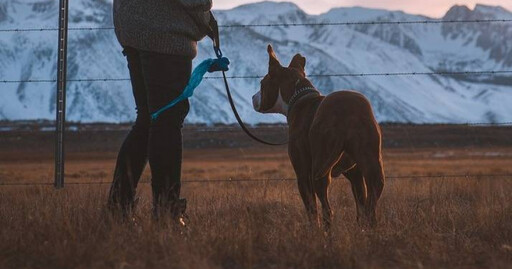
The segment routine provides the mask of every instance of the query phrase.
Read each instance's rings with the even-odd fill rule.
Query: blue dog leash
[[[157,120],[160,114],[169,109],[181,101],[190,97],[193,95],[194,91],[199,85],[202,81],[205,74],[209,72],[223,71],[224,72],[229,70],[229,66],[230,62],[228,58],[222,57],[222,53],[220,53],[217,59],[207,59],[200,63],[193,71],[187,85],[181,94],[176,98],[166,105],[150,115],[153,121]]]

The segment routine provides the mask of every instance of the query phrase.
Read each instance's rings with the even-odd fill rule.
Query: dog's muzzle
[[[258,112],[260,112],[261,106],[261,91],[258,91],[255,95],[254,94],[252,98],[253,106],[254,110]]]

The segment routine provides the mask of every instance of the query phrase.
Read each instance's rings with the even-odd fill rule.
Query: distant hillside
[[[512,23],[459,23],[455,24],[389,24],[377,25],[221,28],[223,51],[232,61],[230,76],[262,75],[266,73],[267,65],[266,44],[271,43],[284,64],[288,63],[292,56],[299,52],[307,57],[307,73],[314,74],[457,71],[476,70],[512,70]],[[371,101],[379,121],[426,123],[443,122],[491,122],[512,120],[512,76],[418,76],[316,77],[311,79],[323,94],[345,89],[354,89],[366,95]],[[431,19],[402,12],[362,8],[337,8],[320,15],[309,15],[292,3],[261,2],[215,13],[220,24],[309,23],[351,21],[410,21]],[[56,75],[57,32],[0,32],[0,80],[54,79]],[[134,119],[135,111],[129,82],[68,82],[68,120],[84,122],[126,122]],[[128,78],[125,60],[112,30],[69,31],[69,79],[88,78]],[[55,83],[11,83],[1,85],[0,120],[20,120],[53,119],[55,110]],[[30,1],[0,0],[0,28],[56,27],[57,21],[58,1],[36,0]],[[187,122],[192,123],[231,123],[235,121],[225,97],[223,85],[220,80],[205,80],[191,100],[192,106]],[[108,0],[75,0],[70,3],[70,27],[112,27],[112,7]],[[282,122],[284,117],[276,115],[260,115],[252,110],[250,98],[259,86],[259,79],[231,79],[230,83],[243,118],[249,123]],[[512,19],[512,13],[500,7],[477,5],[474,10],[461,6],[454,6],[444,15],[446,20]],[[210,40],[200,42],[199,54],[194,63],[213,56]]]

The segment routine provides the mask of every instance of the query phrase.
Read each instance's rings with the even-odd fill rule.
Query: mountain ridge
[[[487,24],[430,24],[327,26],[293,27],[285,26],[220,28],[224,54],[232,60],[229,76],[262,75],[266,73],[267,57],[265,48],[268,43],[273,44],[283,64],[287,63],[296,52],[307,57],[307,72],[311,74],[423,72],[473,70],[512,70],[512,49],[503,41],[512,39],[512,24]],[[354,89],[369,97],[379,121],[426,123],[446,123],[511,121],[512,109],[507,104],[512,103],[512,76],[449,76],[333,77],[311,78],[316,87],[325,94],[342,89]],[[309,15],[293,3],[264,2],[244,5],[233,9],[214,11],[220,25],[241,24],[318,23],[329,21],[369,21],[423,20],[431,18],[400,12],[356,7],[348,8],[336,8],[319,15]],[[14,33],[0,34],[0,80],[50,79],[56,77],[56,32]],[[82,122],[124,122],[134,120],[135,112],[129,82],[68,82],[68,120]],[[97,30],[93,31],[69,31],[68,79],[95,78],[125,78],[128,74],[125,62],[112,30]],[[0,103],[0,120],[20,120],[53,119],[55,108],[55,83],[11,83],[2,85],[2,99]],[[8,28],[55,27],[57,14],[55,1],[35,1],[28,3],[23,1],[7,0],[0,3],[0,29]],[[204,81],[191,99],[192,108],[186,122],[211,124],[235,122],[220,81],[210,79]],[[102,0],[77,0],[70,4],[70,27],[111,27],[111,2]],[[259,79],[231,79],[230,83],[237,105],[244,120],[252,124],[282,122],[286,120],[282,116],[258,114],[252,110],[250,98],[259,86]],[[441,19],[450,16],[457,20],[468,16],[476,19],[512,17],[512,13],[503,8],[478,5],[473,9],[453,7]],[[212,56],[211,41],[205,39],[199,43],[199,53],[193,64]]]

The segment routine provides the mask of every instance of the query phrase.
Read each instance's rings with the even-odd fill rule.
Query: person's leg
[[[184,120],[189,110],[188,100],[184,100],[161,114],[157,119],[151,122],[149,137],[149,160],[152,176],[153,204],[155,217],[164,212],[170,213],[173,217],[177,218],[184,214],[185,200],[179,201],[181,185],[182,143],[182,135],[181,131]],[[186,57],[141,51],[141,60],[146,87],[148,91],[149,112],[154,112],[161,108],[181,94],[188,82],[191,72],[192,60]]]
[[[126,47],[123,52],[127,59],[136,106],[137,116],[135,123],[123,143],[119,152],[115,169],[114,176],[109,195],[108,203],[111,208],[120,208],[125,216],[132,208],[134,201],[136,187],[147,161],[147,155],[150,119],[147,98],[147,92],[145,87],[141,64],[138,51],[132,48]]]

